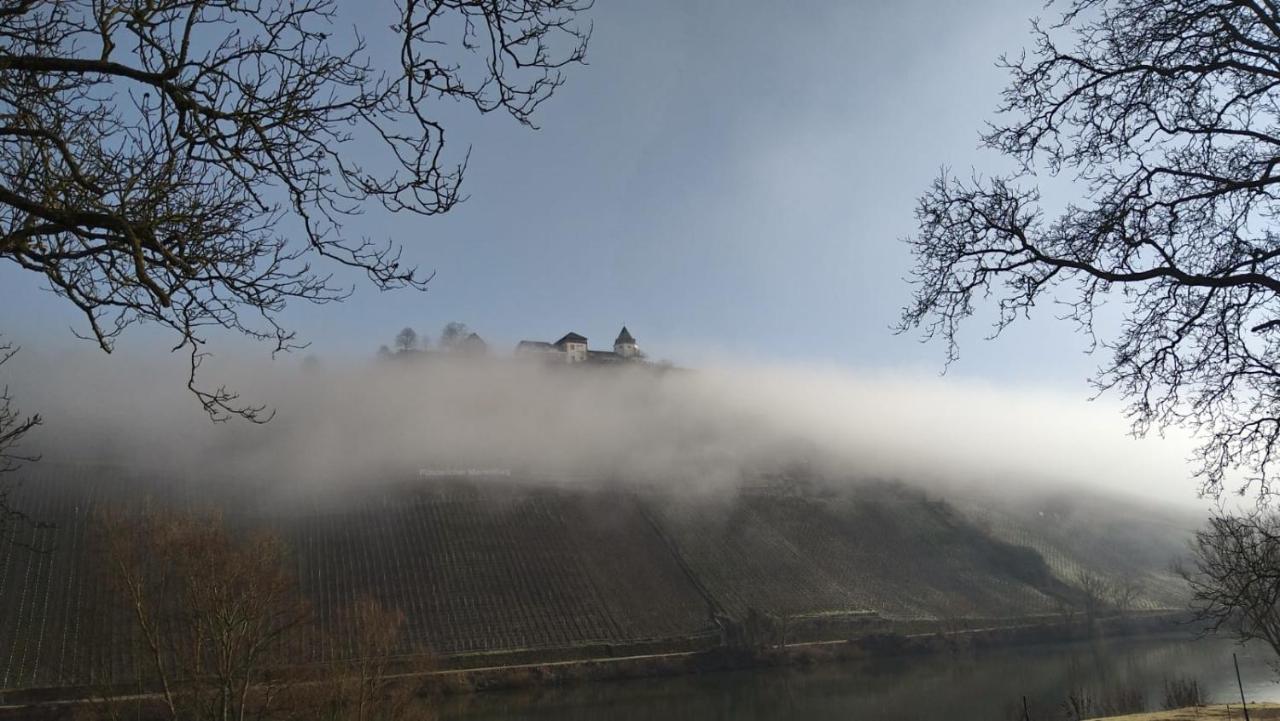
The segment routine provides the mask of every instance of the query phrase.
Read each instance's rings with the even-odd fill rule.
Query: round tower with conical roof
[[[623,358],[630,359],[639,357],[640,353],[636,341],[625,326],[623,326],[613,345],[615,354]]]

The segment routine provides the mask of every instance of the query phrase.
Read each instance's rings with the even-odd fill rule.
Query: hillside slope
[[[955,502],[957,509],[985,533],[1002,541],[1034,550],[1044,559],[1055,578],[1069,585],[1075,584],[1082,573],[1092,573],[1133,582],[1141,592],[1135,600],[1137,608],[1155,609],[1185,606],[1187,599],[1186,583],[1173,571],[1176,563],[1188,553],[1193,528],[1197,521],[1192,513],[1147,507],[1136,513],[1132,505],[1101,498],[1049,495],[1042,498],[995,504],[971,500]]]
[[[851,494],[823,498],[773,495],[767,492],[750,492],[727,504],[702,507],[659,504],[661,521],[691,566],[730,615],[741,616],[751,609],[775,614],[803,616],[837,612],[871,611],[890,619],[943,619],[1021,616],[1053,612],[1056,583],[1036,553],[985,535],[946,505],[899,486],[867,484]]]
[[[1107,575],[1142,564],[1149,579],[1168,564],[1155,548],[1145,555],[1111,548],[1126,564],[1092,550],[1092,540],[1071,537],[1069,526],[1043,531],[1016,522],[1019,516],[966,513],[898,484],[864,484],[839,493],[756,488],[724,500],[694,499],[659,492],[541,485],[517,482],[404,479],[368,485],[324,501],[298,492],[287,506],[233,483],[191,484],[171,475],[130,473],[118,468],[40,463],[29,472],[16,498],[35,518],[55,524],[50,528],[17,526],[11,543],[0,543],[0,690],[79,683],[91,678],[121,678],[129,667],[130,621],[107,601],[107,582],[92,545],[91,520],[107,499],[147,498],[184,507],[217,504],[237,528],[273,528],[296,550],[297,575],[323,626],[308,660],[341,658],[348,643],[337,630],[336,618],[357,598],[368,595],[405,612],[408,627],[400,651],[451,656],[525,651],[537,655],[577,648],[605,654],[635,648],[707,647],[719,643],[723,618],[740,619],[754,612],[800,619],[868,615],[892,621],[936,621],[954,625],[1053,613],[1071,592],[1060,560],[1046,564],[1040,553],[1055,553]],[[1167,588],[1155,584],[1143,590],[1146,607],[1176,605]]]

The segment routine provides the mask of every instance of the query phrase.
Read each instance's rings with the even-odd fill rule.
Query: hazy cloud
[[[54,360],[29,358],[10,372],[22,381],[21,405],[48,418],[34,442],[49,460],[104,458],[141,466],[189,468],[282,482],[281,487],[321,490],[394,477],[482,469],[587,482],[663,483],[700,492],[733,489],[747,476],[802,461],[833,479],[884,478],[934,485],[997,483],[1011,488],[1040,489],[1076,484],[1181,502],[1195,499],[1185,464],[1191,445],[1184,439],[1132,439],[1115,403],[1083,401],[1078,395],[1021,388],[1002,388],[951,379],[797,366],[746,366],[667,371],[548,366],[504,360],[376,362],[300,370],[297,357],[273,364],[239,361],[210,369],[206,381],[223,380],[250,399],[277,407],[277,417],[264,427],[241,422],[211,424],[181,387],[173,367],[114,356],[86,356]]]

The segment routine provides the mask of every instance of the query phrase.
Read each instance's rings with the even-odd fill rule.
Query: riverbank
[[[904,628],[914,632],[879,632],[846,639],[808,641],[750,648],[718,646],[707,648],[644,649],[640,654],[616,648],[583,648],[579,657],[531,659],[532,654],[489,654],[440,659],[444,663],[429,670],[409,666],[391,671],[385,680],[420,697],[458,696],[488,691],[533,689],[611,681],[696,675],[705,673],[860,662],[875,664],[887,659],[966,652],[973,650],[1071,642],[1093,637],[1112,638],[1155,636],[1183,630],[1183,613],[1152,612],[1098,620],[1091,627],[1078,618],[950,630],[913,624]],[[110,697],[146,706],[160,699],[153,689],[139,693],[136,686],[111,689],[66,686],[35,689],[11,689],[0,692],[0,719],[63,719],[89,704],[88,699]],[[614,651],[609,655],[584,655],[589,651]]]
[[[590,682],[686,675],[712,672],[864,661],[920,655],[934,655],[984,649],[1080,641],[1093,637],[1120,638],[1185,632],[1185,612],[1149,612],[1143,614],[1100,619],[1090,628],[1081,619],[950,630],[939,628],[908,633],[895,632],[871,633],[848,639],[819,640],[751,648],[717,647],[693,651],[634,654],[526,663],[496,663],[481,667],[458,667],[439,669],[428,674],[424,684],[443,694],[471,693],[480,691],[520,689]]]
[[[1101,717],[1090,721],[1210,721],[1222,720],[1243,721],[1244,717],[1241,704],[1212,705],[1110,717]],[[1248,708],[1250,721],[1280,720],[1280,704],[1270,703],[1249,703]]]
[[[923,636],[909,639],[892,654],[883,640],[873,649],[846,642],[795,646],[751,658],[689,654],[679,656],[631,657],[513,667],[474,667],[465,672],[443,670],[400,676],[388,691],[396,696],[415,695],[414,704],[453,721],[485,721],[526,717],[520,709],[541,709],[528,715],[567,721],[597,721],[617,703],[637,709],[631,718],[669,718],[673,721],[699,721],[736,717],[744,707],[778,706],[778,715],[826,721],[858,717],[900,721],[928,718],[980,721],[1019,718],[1024,696],[1035,720],[1062,718],[1062,701],[1076,689],[1112,689],[1118,680],[1157,689],[1163,678],[1198,679],[1210,699],[1227,700],[1237,690],[1231,658],[1237,647],[1225,641],[1193,641],[1184,633],[1138,634],[1068,642],[986,643],[996,638],[989,632],[974,634],[979,640],[951,637],[949,646]],[[13,703],[0,710],[1,719],[74,720],[95,709],[92,702],[64,697],[30,705]],[[1241,650],[1246,693],[1250,699],[1279,701],[1265,655],[1252,656]],[[155,697],[123,694],[130,717],[144,718]],[[793,705],[811,709],[808,716],[795,716]],[[833,708],[858,710],[835,714]]]

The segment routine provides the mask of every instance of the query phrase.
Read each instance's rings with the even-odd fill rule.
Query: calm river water
[[[1019,717],[1023,694],[1028,698],[1032,720],[1065,718],[1064,699],[1081,688],[1097,698],[1120,689],[1140,690],[1149,709],[1161,708],[1165,678],[1195,678],[1213,702],[1239,701],[1231,654],[1239,653],[1245,692],[1249,699],[1280,701],[1280,687],[1263,646],[1238,647],[1226,641],[1210,639],[1158,638],[1010,648],[955,656],[926,656],[880,661],[874,666],[844,664],[590,684],[532,691],[484,693],[447,700],[441,718],[474,721],[537,719],[564,721],[626,721],[657,718],[662,721],[853,720],[1002,721]]]

